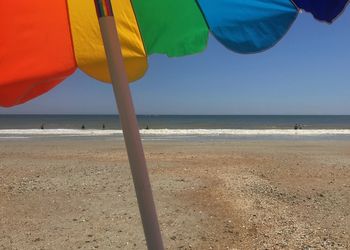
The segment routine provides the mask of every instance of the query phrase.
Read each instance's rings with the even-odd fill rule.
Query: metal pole
[[[115,23],[109,0],[94,0],[99,18],[99,23],[108,62],[109,70],[112,81],[114,93],[115,95],[126,146],[131,170],[132,174],[144,231],[148,249],[151,250],[164,250],[154,202],[143,149],[141,141],[136,117],[128,82],[122,55],[121,48]],[[107,13],[100,14],[104,11],[100,9],[102,4],[107,4],[104,9]]]

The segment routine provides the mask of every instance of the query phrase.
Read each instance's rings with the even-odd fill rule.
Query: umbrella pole
[[[99,17],[99,22],[111,77],[122,127],[127,151],[139,208],[148,249],[153,250],[164,250],[154,202],[143,149],[136,117],[123,60],[120,43],[113,15],[101,16],[98,9],[97,10]],[[97,4],[101,0],[95,0],[96,8],[98,8]]]

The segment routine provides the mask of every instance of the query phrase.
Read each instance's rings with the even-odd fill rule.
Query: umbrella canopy
[[[247,0],[180,0],[176,1],[164,0],[112,0],[113,9],[109,10],[106,1],[100,1],[104,11],[114,11],[125,66],[129,82],[135,81],[143,76],[147,69],[147,56],[157,53],[165,54],[171,57],[188,55],[200,52],[206,48],[209,31],[226,47],[238,53],[256,53],[272,47],[284,36],[302,8],[309,11],[319,20],[331,22],[340,14],[349,0]],[[7,107],[23,103],[50,90],[70,75],[78,68],[95,79],[106,82],[111,82],[97,17],[93,1],[81,0],[55,0],[47,1],[29,0],[0,2],[0,66],[1,70],[0,87],[0,106]]]

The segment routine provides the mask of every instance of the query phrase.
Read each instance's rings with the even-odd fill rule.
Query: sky
[[[301,13],[288,33],[275,47],[262,53],[249,55],[242,55],[229,51],[220,44],[211,36],[206,50],[199,54],[178,58],[171,58],[161,55],[153,55],[149,57],[149,69],[145,76],[131,85],[136,112],[140,114],[233,115],[323,115],[327,114],[338,115],[350,115],[350,6],[345,13],[337,19],[334,24],[330,25],[316,21],[309,13]],[[96,81],[78,70],[76,73],[48,93],[24,104],[10,108],[0,108],[0,114],[113,114],[117,113],[114,97],[111,85]]]

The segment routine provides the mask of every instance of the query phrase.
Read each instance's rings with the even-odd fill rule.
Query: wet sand
[[[244,141],[214,142],[150,141],[144,141],[145,150],[165,245],[167,249],[350,249],[350,141]],[[0,249],[145,249],[145,243],[123,141],[92,139],[30,141],[0,141]]]

